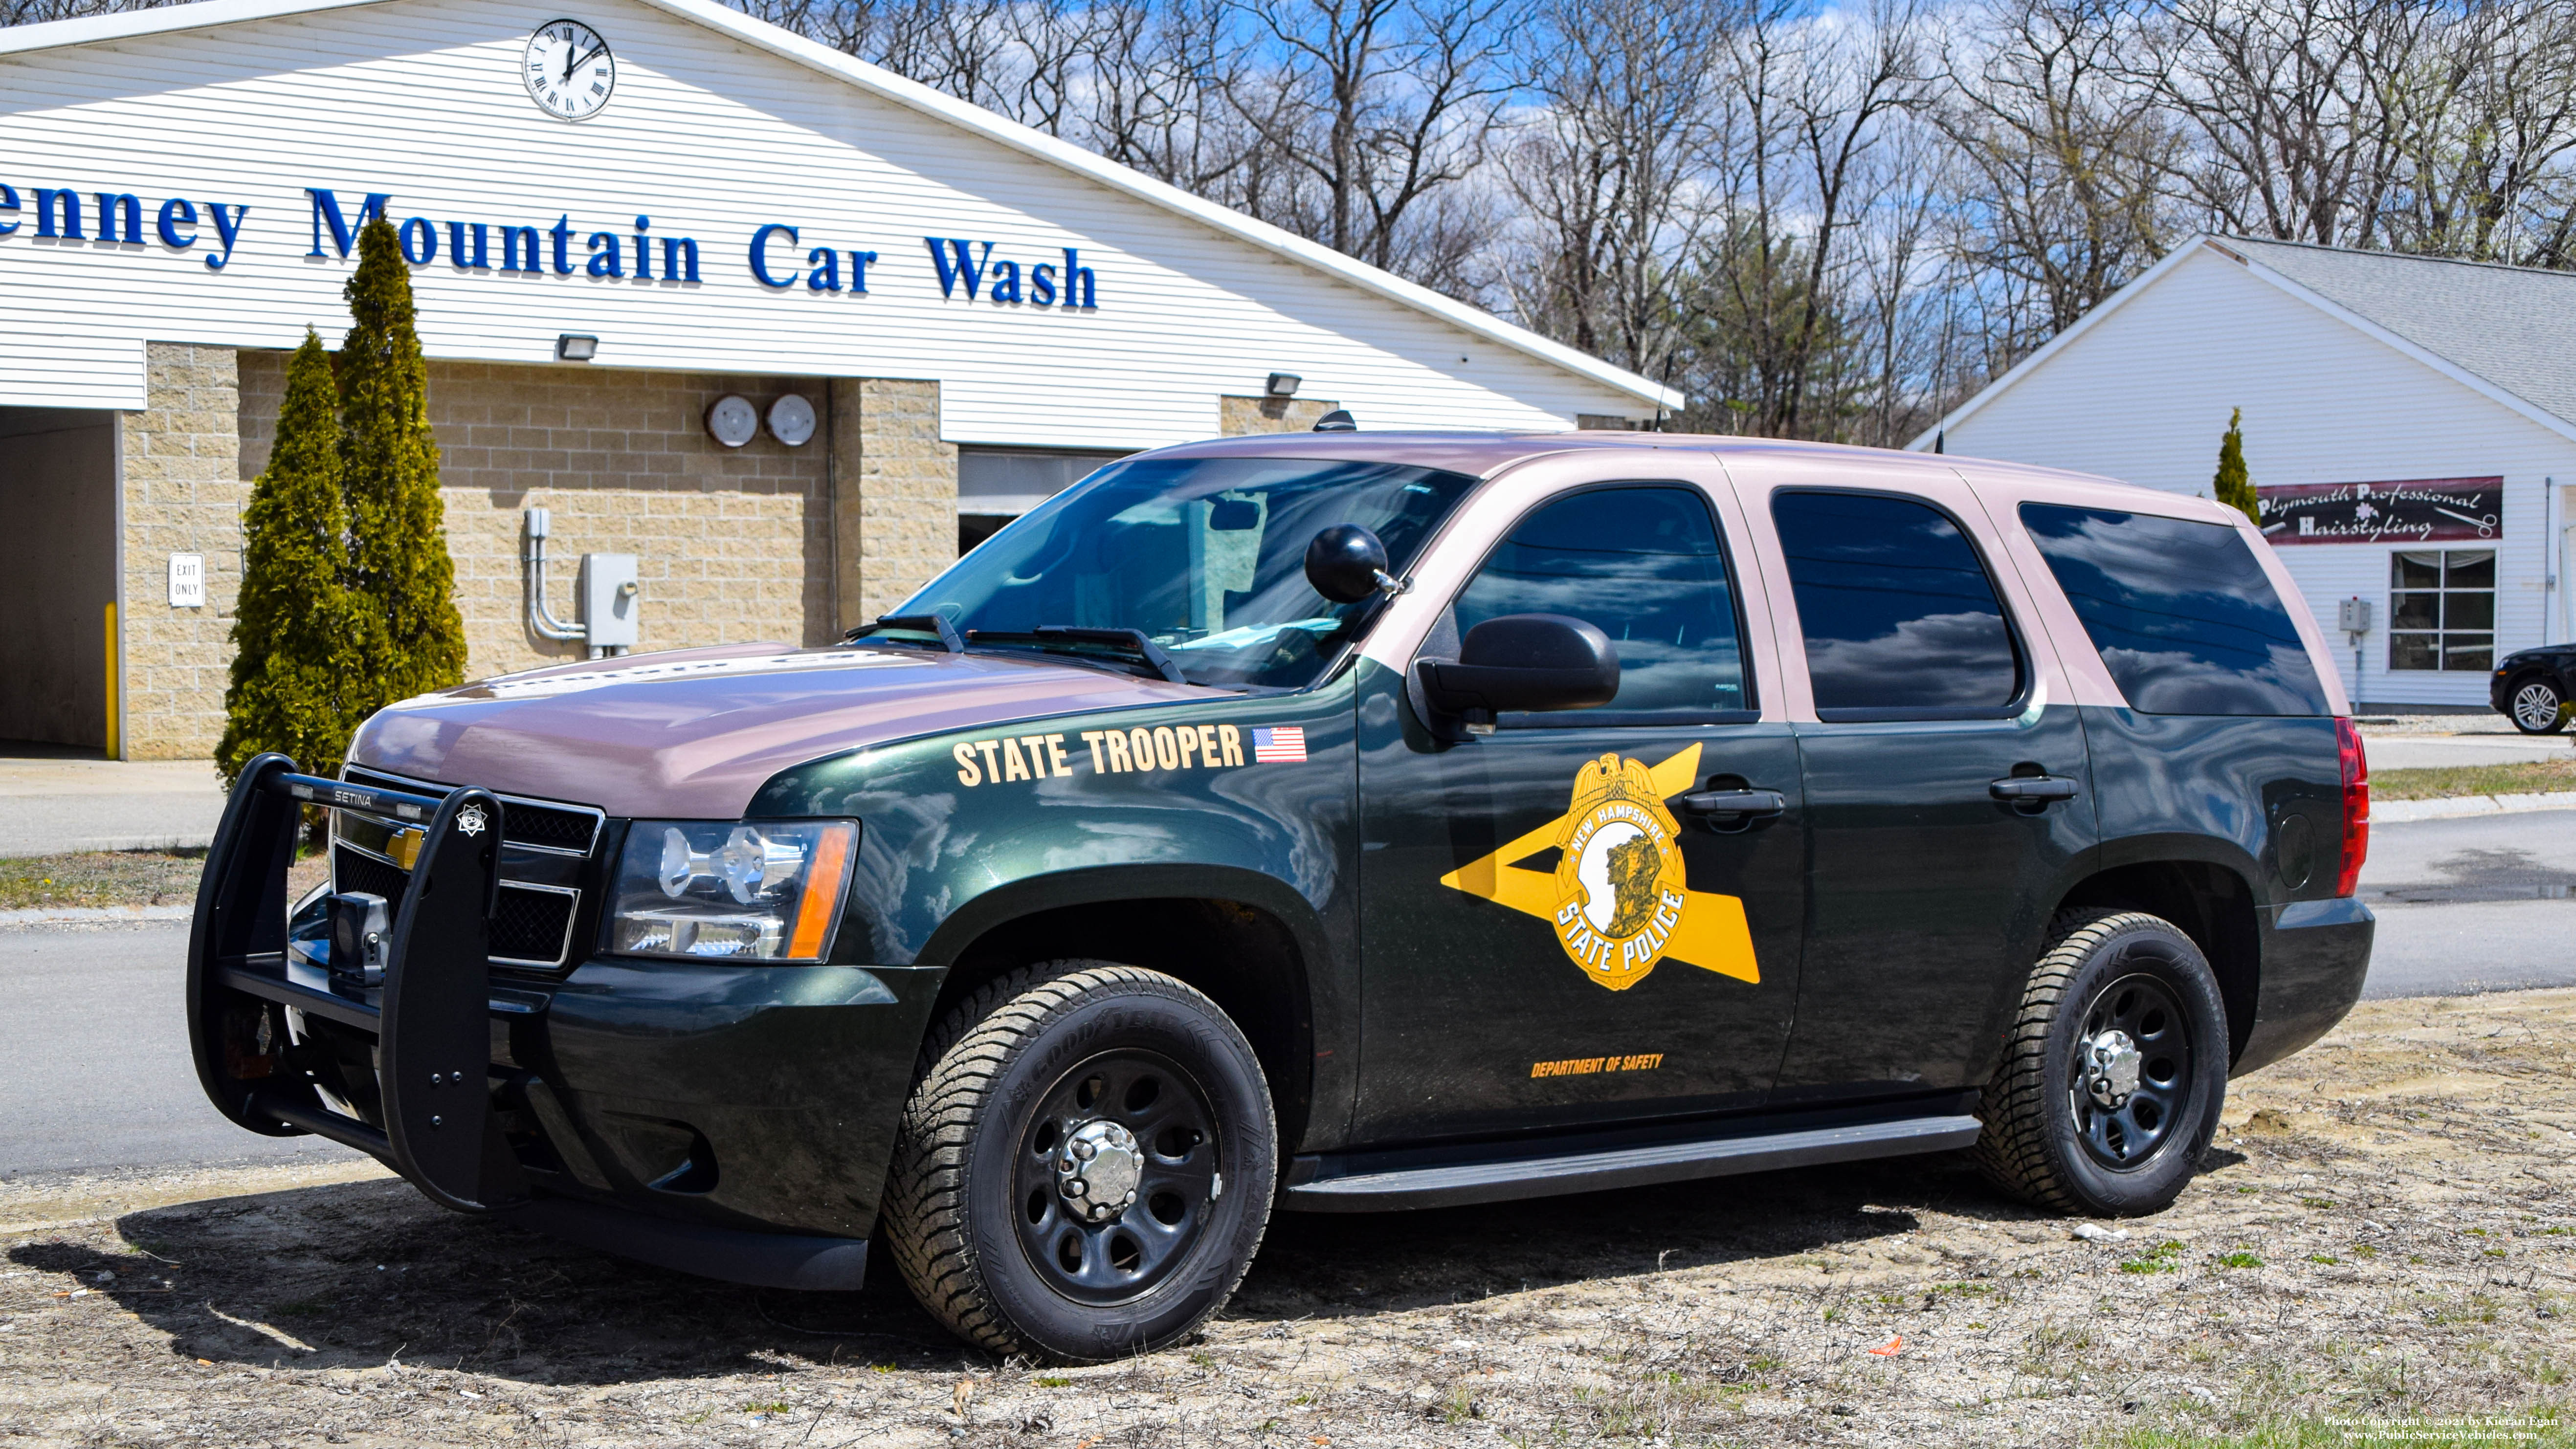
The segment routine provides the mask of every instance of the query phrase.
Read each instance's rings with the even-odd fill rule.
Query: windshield
[[[1168,656],[1191,683],[1260,688],[1301,688],[1322,673],[1372,604],[1331,605],[1308,584],[1302,568],[1306,545],[1323,527],[1350,522],[1374,531],[1385,544],[1393,574],[1404,575],[1424,539],[1476,480],[1464,474],[1379,463],[1250,458],[1142,459],[1113,463],[1001,530],[903,604],[897,615],[941,614],[972,637],[969,647],[1026,648],[1134,663],[1152,652],[1106,640],[1039,636],[1039,629],[1135,630]]]

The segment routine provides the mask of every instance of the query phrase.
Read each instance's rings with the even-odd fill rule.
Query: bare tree
[[[1651,376],[1666,376],[1679,341],[1671,283],[1677,260],[1695,253],[1712,213],[1702,181],[1718,129],[1720,71],[1730,14],[1689,0],[1554,0],[1531,18],[1520,39],[1518,59],[1537,102],[1518,117],[1498,169],[1523,222],[1524,244],[1498,269],[1497,289],[1517,316],[1571,345]]]
[[[2123,63],[2139,32],[2133,14],[2116,0],[2003,0],[1982,14],[1980,31],[1950,44],[1936,117],[1957,158],[1958,256],[1978,270],[2017,281],[2037,305],[2032,313],[2000,318],[2012,332],[2003,350],[2021,353],[2071,324],[2160,256],[2177,224],[2164,181],[2181,166],[2182,140],[2157,87],[2139,83]]]
[[[1235,0],[1238,10],[1261,28],[1275,64],[1237,79],[1238,110],[1274,151],[1300,169],[1313,190],[1268,217],[1346,253],[1391,269],[1407,257],[1456,251],[1454,245],[1412,235],[1418,214],[1440,215],[1423,203],[1466,177],[1483,161],[1503,80],[1500,71],[1503,0]]]
[[[1813,16],[1783,0],[1769,0],[1736,30],[1730,48],[1728,129],[1718,145],[1726,221],[1698,259],[1700,306],[1714,325],[1703,328],[1703,363],[1714,348],[1739,353],[1706,375],[1714,385],[1704,417],[1731,430],[1786,437],[1830,433],[1848,340],[1840,293],[1853,260],[1852,230],[1890,185],[1882,154],[1892,126],[1926,103],[1929,82],[1923,65],[1922,16],[1914,0],[1874,0],[1867,10]]]

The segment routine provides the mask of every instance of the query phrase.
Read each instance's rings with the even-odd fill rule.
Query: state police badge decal
[[[1619,991],[1643,979],[1660,960],[1688,905],[1685,867],[1676,841],[1679,825],[1663,805],[1647,766],[1610,752],[1578,771],[1558,847],[1561,855],[1555,873],[1558,903],[1554,918],[1560,946],[1594,981]]]
[[[1742,900],[1732,894],[1690,889],[1678,823],[1662,801],[1694,787],[1703,748],[1695,742],[1654,766],[1609,752],[1578,767],[1567,812],[1439,878],[1442,885],[1547,923],[1565,954],[1595,985],[1622,992],[1646,978],[1662,960],[1675,961],[1753,985],[1762,980]],[[1552,873],[1522,865],[1554,847],[1558,857]]]

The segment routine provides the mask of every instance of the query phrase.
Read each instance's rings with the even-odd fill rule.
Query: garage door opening
[[[110,411],[0,407],[0,518],[9,521],[11,560],[0,572],[0,699],[0,742],[60,746],[113,754],[115,747],[110,687],[115,641],[117,530],[117,420]]]
[[[1069,450],[961,446],[959,450],[959,553],[961,557],[1012,520],[1098,468],[1129,454],[1121,451]]]

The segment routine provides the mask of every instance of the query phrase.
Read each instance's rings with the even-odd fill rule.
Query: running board
[[[1512,1155],[1462,1159],[1450,1148],[1445,1161],[1425,1162],[1428,1152],[1365,1153],[1297,1159],[1280,1204],[1287,1209],[1320,1212],[1382,1211],[1514,1200],[1969,1147],[1979,1138],[1982,1123],[1973,1115],[1955,1114],[1845,1123],[1809,1128],[1537,1154],[1524,1144]]]

